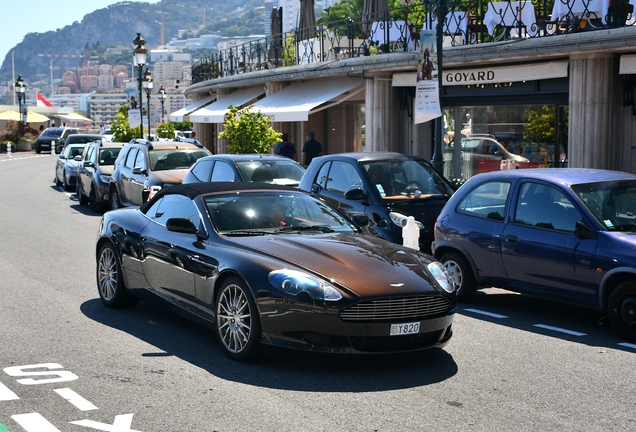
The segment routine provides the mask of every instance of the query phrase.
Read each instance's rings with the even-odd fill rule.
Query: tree
[[[264,153],[269,153],[273,145],[281,140],[281,133],[274,130],[271,126],[271,118],[258,111],[254,111],[251,106],[241,109],[231,105],[224,121],[224,130],[219,134],[219,138],[227,139],[229,152],[237,154]]]
[[[138,128],[131,129],[129,125],[128,112],[128,106],[123,104],[119,109],[115,119],[111,124],[111,131],[113,131],[113,135],[112,140],[116,142],[129,142],[138,135],[141,136],[141,130]]]
[[[160,124],[156,126],[157,136],[160,138],[165,138],[174,139],[175,135],[174,133],[175,131],[175,126],[173,122],[169,121]]]

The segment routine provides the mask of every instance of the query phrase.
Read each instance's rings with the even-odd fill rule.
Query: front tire
[[[97,213],[102,211],[103,207],[103,205],[97,201],[97,195],[95,189],[91,189],[91,191],[88,199],[88,203],[92,211]]]
[[[221,288],[216,300],[216,331],[220,342],[223,349],[230,358],[239,361],[246,361],[254,358],[259,352],[260,348],[261,328],[258,311],[250,290],[248,290],[241,279],[234,277],[226,280]]]
[[[84,195],[82,190],[81,183],[78,178],[76,192],[78,198],[79,204],[84,206],[88,204],[88,200],[86,196]]]
[[[139,300],[131,296],[128,291],[124,281],[120,263],[115,247],[110,243],[106,243],[101,246],[98,256],[96,273],[98,290],[101,301],[108,307],[113,308],[129,307],[135,305]]]
[[[633,280],[624,282],[617,286],[611,294],[608,303],[608,312],[611,323],[617,333],[628,341],[636,342],[636,281]]]
[[[121,207],[121,206],[117,189],[114,185],[112,188],[111,186],[110,197],[110,209],[112,210],[116,210]]]
[[[440,260],[452,276],[455,285],[458,301],[469,301],[475,293],[477,288],[477,283],[470,267],[466,259],[458,253],[452,252],[448,252],[442,256]]]

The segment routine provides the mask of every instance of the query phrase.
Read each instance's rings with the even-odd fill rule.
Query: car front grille
[[[439,296],[423,295],[417,296],[395,297],[362,302],[345,309],[340,312],[340,316],[343,321],[354,322],[380,322],[422,318],[441,314],[447,312],[451,306],[451,302],[444,298]]]

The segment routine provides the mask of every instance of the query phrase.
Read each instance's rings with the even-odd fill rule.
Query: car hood
[[[112,176],[112,174],[114,170],[114,165],[105,165],[107,166],[102,165],[101,164],[100,169],[102,175]]]
[[[182,169],[180,170],[173,170],[157,171],[153,171],[153,175],[159,180],[163,183],[168,183],[177,184],[181,183],[183,179],[189,170],[187,169]]]
[[[371,235],[353,234],[325,234],[323,235],[271,235],[259,237],[232,237],[232,241],[254,252],[285,262],[318,275],[326,280],[339,285],[360,296],[385,296],[389,294],[409,295],[438,292],[434,280],[426,268],[431,259],[426,255],[414,250],[390,243]]]

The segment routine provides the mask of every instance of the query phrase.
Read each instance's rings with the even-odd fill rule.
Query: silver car
[[[55,171],[55,179],[56,185],[61,186],[63,185],[65,190],[75,190],[79,168],[86,143],[79,143],[77,144],[71,144],[66,147],[56,162]]]

